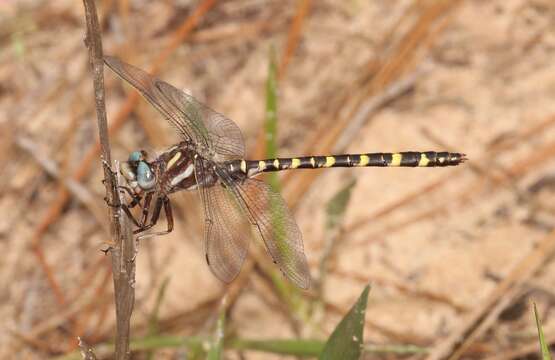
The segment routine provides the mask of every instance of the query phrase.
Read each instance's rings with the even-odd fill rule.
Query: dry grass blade
[[[280,64],[278,70],[278,79],[281,79],[285,75],[289,62],[295,51],[298,46],[301,34],[303,24],[309,11],[311,6],[312,0],[299,0],[299,2],[296,14],[293,20],[288,34],[287,41],[284,53]]]
[[[448,338],[435,349],[431,353],[427,360],[449,359],[453,360],[461,358],[467,348],[495,322],[499,313],[507,306],[520,290],[521,285],[529,280],[555,252],[555,232],[553,232],[541,240],[541,241],[525,258],[520,261],[502,281],[498,284],[496,288],[482,304],[473,312],[459,329],[451,334]]]
[[[538,355],[538,342],[536,338],[528,343],[519,347],[519,348],[506,351],[498,353],[493,356],[484,358],[484,360],[498,360],[515,359],[534,358],[534,355]],[[546,336],[546,343],[551,344],[555,344],[555,333],[552,333],[551,336]]]

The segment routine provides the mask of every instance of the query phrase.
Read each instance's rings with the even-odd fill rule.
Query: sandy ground
[[[446,150],[465,152],[471,160],[456,168],[416,169],[337,169],[312,172],[298,171],[286,175],[283,195],[294,208],[314,280],[318,279],[323,250],[331,235],[325,231],[326,202],[354,177],[356,184],[333,250],[321,300],[326,305],[304,325],[298,323],[258,267],[247,271],[229,314],[228,332],[241,337],[258,339],[306,336],[325,338],[369,282],[372,286],[366,318],[365,343],[422,346],[441,359],[443,347],[476,316],[501,311],[468,347],[463,358],[514,358],[536,353],[536,336],[530,302],[537,302],[547,336],[555,333],[552,311],[555,267],[549,256],[553,253],[555,137],[555,5],[550,0],[419,2],[401,1],[313,0],[279,84],[279,152],[282,157],[312,153]],[[68,179],[82,165],[97,136],[91,81],[83,38],[83,12],[81,2],[5,1],[0,2],[0,172],[0,319],[0,358],[44,359],[75,350],[74,335],[81,335],[94,346],[112,339],[114,320],[110,261],[99,251],[109,239],[100,164],[96,156],[78,191],[73,191],[50,225],[46,227]],[[271,45],[275,47],[280,65],[286,56],[287,40],[299,8],[296,1],[237,0],[220,2],[203,16],[195,30],[163,63],[159,76],[233,119],[242,130],[251,157],[255,157],[264,115],[265,87]],[[134,335],[142,336],[164,279],[170,279],[159,313],[163,334],[211,334],[217,307],[226,289],[209,271],[203,255],[202,220],[196,194],[175,195],[177,228],[171,235],[143,242],[137,260]],[[105,51],[145,69],[170,45],[174,32],[202,1],[146,2],[99,2]],[[141,100],[123,127],[111,137],[114,157],[123,161],[134,148],[161,150],[177,140],[171,129],[145,101]],[[106,70],[108,115],[111,122],[131,90]],[[225,358],[270,359],[282,357],[229,350]],[[183,350],[163,350],[156,358],[171,358]],[[352,124],[358,116],[365,120],[353,131],[339,125]],[[329,136],[339,126],[339,135]]]

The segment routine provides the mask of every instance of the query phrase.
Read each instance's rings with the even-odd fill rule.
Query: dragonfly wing
[[[231,282],[238,274],[245,259],[250,241],[251,226],[236,198],[234,193],[220,183],[207,187],[199,186],[199,191],[204,209],[205,219],[205,228],[204,233],[206,257],[209,267],[216,277],[227,283]],[[209,169],[205,168],[204,160],[198,159],[195,163],[195,175],[199,184],[203,184],[203,181],[210,181],[209,176],[214,176]]]
[[[125,63],[114,57],[104,57],[105,63],[115,72],[139,91],[178,131],[184,139],[193,141],[207,155],[212,156],[214,161],[219,161],[243,158],[245,151],[244,141],[240,130],[233,121],[216,112],[184,92],[132,65]]]
[[[237,125],[231,120],[198,101],[193,97],[167,83],[160,81],[159,88],[180,113],[180,119],[187,119],[187,122],[193,125],[198,138],[199,143],[207,144],[209,149],[215,153],[213,160],[218,161],[241,159],[245,157],[245,147],[243,137],[241,132]]]
[[[310,273],[303,247],[302,236],[295,220],[280,194],[271,189],[269,185],[262,181],[255,179],[247,179],[242,183],[235,186],[233,191],[240,201],[245,204],[245,209],[250,220],[263,240],[269,253],[286,277],[301,288],[306,289],[310,286]]]

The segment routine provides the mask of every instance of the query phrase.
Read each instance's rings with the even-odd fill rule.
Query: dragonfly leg
[[[174,223],[172,209],[171,204],[169,200],[170,199],[166,197],[165,199],[164,197],[164,210],[166,215],[167,225],[167,229],[166,234],[171,232],[173,231]]]
[[[152,198],[152,193],[150,193],[145,197],[145,201],[143,207],[143,213],[142,218],[138,227],[133,233],[136,234],[143,232],[153,227],[158,221],[161,210],[163,203],[163,198],[161,197],[157,198],[151,218],[149,224],[145,224],[148,218],[150,205]]]
[[[166,215],[167,226],[167,230],[159,232],[151,233],[140,236],[140,238],[155,236],[165,235],[173,231],[174,226],[174,222],[172,210],[170,201],[168,197],[164,197],[158,199],[154,209],[152,217],[150,223],[142,228],[141,232],[142,231],[149,229],[155,225],[158,221],[163,205],[163,209]]]
[[[141,228],[141,224],[139,222],[133,215],[130,210],[130,209],[131,208],[126,205],[121,205],[122,208],[126,214],[132,221],[136,227]]]
[[[120,205],[115,204],[110,202],[107,197],[104,197],[104,200],[108,206],[115,208],[122,206],[127,206],[128,208],[132,208],[139,204],[142,199],[142,197],[138,194],[134,193],[129,187],[123,186],[119,185],[121,186],[118,186],[118,189],[123,190],[128,193],[128,194],[132,199],[132,200],[129,204],[125,205],[120,204]]]
[[[152,200],[153,193],[149,193],[147,194],[146,194],[144,203],[142,207],[142,215],[140,223],[140,228],[144,228],[147,221],[150,209],[151,200]],[[146,230],[145,228],[144,230],[142,231]]]
[[[149,229],[155,225],[159,219],[160,213],[163,207],[165,214],[166,212],[167,226],[168,226],[166,231],[157,232],[139,235],[136,239],[135,254],[131,261],[135,261],[136,257],[138,253],[139,244],[141,240],[148,237],[159,236],[164,235],[170,233],[173,229],[174,224],[172,210],[170,202],[168,198],[164,196],[165,197],[159,197],[156,202],[151,219],[149,224],[144,226],[141,228],[134,231],[134,235]]]
[[[129,187],[120,185],[120,186],[117,187],[121,190],[124,190],[132,199],[132,200],[128,205],[127,203],[127,207],[132,208],[139,204],[142,199],[141,195],[138,194],[132,191]]]

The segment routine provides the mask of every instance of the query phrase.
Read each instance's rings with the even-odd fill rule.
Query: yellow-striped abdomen
[[[400,153],[393,153],[392,156],[392,160],[389,166],[400,166],[401,164],[402,159],[403,155]]]
[[[430,159],[428,158],[426,154],[422,153],[420,157],[420,159],[418,165],[420,167],[426,167],[430,163]]]
[[[369,157],[366,155],[360,155],[360,162],[356,165],[359,166],[364,166],[368,165],[369,161]]]
[[[331,156],[326,156],[326,160],[324,166],[325,167],[332,167],[335,163],[335,157]]]

